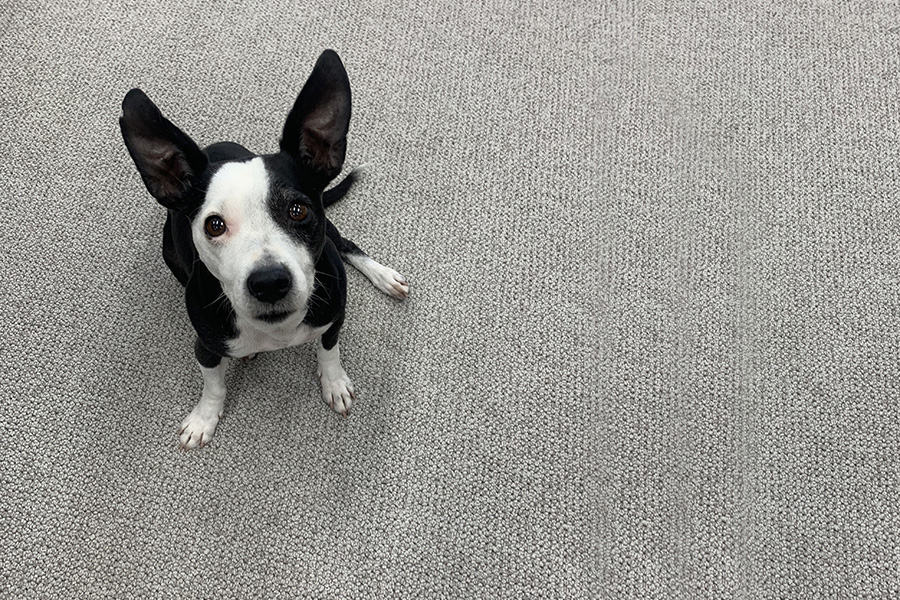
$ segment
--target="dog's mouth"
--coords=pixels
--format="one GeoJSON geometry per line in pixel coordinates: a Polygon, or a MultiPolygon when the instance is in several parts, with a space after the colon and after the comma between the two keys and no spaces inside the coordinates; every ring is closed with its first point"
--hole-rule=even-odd
{"type": "Polygon", "coordinates": [[[273,311],[256,315],[256,318],[262,321],[272,324],[278,323],[283,321],[289,317],[294,311],[273,311]]]}

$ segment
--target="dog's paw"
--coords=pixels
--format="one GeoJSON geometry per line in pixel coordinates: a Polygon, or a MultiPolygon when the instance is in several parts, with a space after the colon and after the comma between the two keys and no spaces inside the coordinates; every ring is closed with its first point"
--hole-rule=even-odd
{"type": "Polygon", "coordinates": [[[375,287],[384,293],[401,300],[406,298],[409,292],[409,284],[405,277],[396,271],[379,263],[367,255],[348,255],[347,260],[370,280],[375,287]]]}
{"type": "Polygon", "coordinates": [[[353,385],[346,373],[341,369],[330,372],[323,372],[320,368],[319,375],[321,382],[323,399],[332,409],[345,417],[349,415],[355,396],[353,385]]]}
{"type": "Polygon", "coordinates": [[[373,272],[371,278],[372,283],[382,292],[396,298],[401,300],[406,298],[409,293],[409,284],[405,277],[391,268],[379,265],[381,268],[373,272]]]}
{"type": "Polygon", "coordinates": [[[183,421],[178,431],[179,439],[179,446],[183,451],[195,448],[202,448],[210,442],[216,429],[218,422],[222,415],[221,411],[211,410],[198,404],[194,409],[183,421]]]}

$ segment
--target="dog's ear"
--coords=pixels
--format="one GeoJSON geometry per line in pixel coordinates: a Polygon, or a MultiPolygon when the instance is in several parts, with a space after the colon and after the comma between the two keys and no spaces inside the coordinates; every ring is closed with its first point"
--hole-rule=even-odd
{"type": "Polygon", "coordinates": [[[323,187],[340,173],[346,153],[346,139],[351,113],[351,91],[346,71],[337,53],[332,50],[327,50],[322,53],[287,118],[280,143],[281,150],[291,155],[303,166],[307,168],[323,187]]]}
{"type": "Polygon", "coordinates": [[[194,181],[205,170],[208,161],[206,155],[189,137],[162,115],[154,103],[140,89],[134,88],[127,93],[122,104],[123,113],[119,122],[125,144],[149,192],[165,207],[180,210],[189,210],[196,202],[191,200],[189,192],[194,181]]]}

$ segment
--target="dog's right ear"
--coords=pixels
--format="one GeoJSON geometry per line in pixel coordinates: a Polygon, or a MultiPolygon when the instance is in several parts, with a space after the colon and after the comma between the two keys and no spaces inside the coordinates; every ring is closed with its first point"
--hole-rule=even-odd
{"type": "Polygon", "coordinates": [[[191,185],[205,169],[208,161],[206,155],[189,137],[163,116],[154,103],[140,89],[134,88],[127,93],[122,104],[123,113],[119,121],[124,141],[133,160],[149,192],[165,207],[185,211],[193,208],[197,201],[190,198],[191,185]]]}

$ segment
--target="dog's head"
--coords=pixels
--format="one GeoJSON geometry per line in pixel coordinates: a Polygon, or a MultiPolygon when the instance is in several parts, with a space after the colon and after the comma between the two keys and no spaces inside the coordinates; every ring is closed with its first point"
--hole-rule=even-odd
{"type": "Polygon", "coordinates": [[[184,133],[170,122],[141,90],[133,89],[125,96],[120,124],[124,141],[149,192],[166,208],[186,214],[192,223],[192,238],[200,259],[221,284],[236,313],[264,325],[281,322],[304,309],[314,287],[315,263],[324,248],[326,223],[321,192],[342,169],[352,104],[348,77],[337,53],[327,50],[320,57],[285,122],[278,154],[243,156],[216,162],[184,133]]]}

